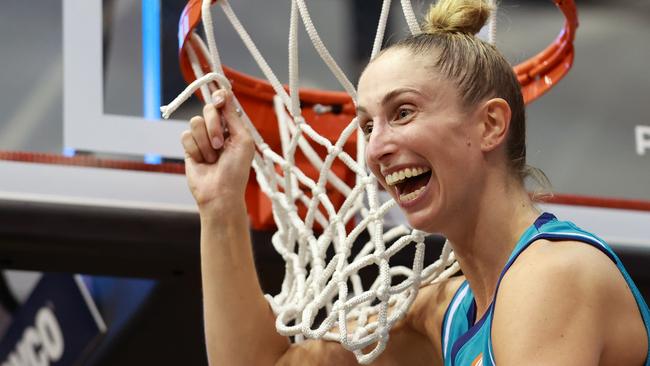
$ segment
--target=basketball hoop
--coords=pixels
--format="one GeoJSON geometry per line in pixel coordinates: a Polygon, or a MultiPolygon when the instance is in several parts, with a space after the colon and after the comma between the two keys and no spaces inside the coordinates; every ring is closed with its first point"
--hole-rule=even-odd
{"type": "MultiPolygon", "coordinates": [[[[522,93],[526,104],[530,103],[543,95],[560,81],[572,67],[574,56],[573,42],[578,24],[577,13],[574,0],[552,0],[565,16],[565,25],[556,39],[545,49],[536,55],[514,67],[514,71],[522,88],[522,93]]],[[[250,76],[223,65],[224,75],[231,81],[233,90],[246,112],[256,117],[252,122],[267,142],[274,150],[280,146],[279,135],[273,107],[274,89],[268,81],[250,76]]],[[[355,108],[351,98],[346,92],[300,89],[300,101],[305,107],[306,119],[315,122],[328,131],[317,130],[325,137],[332,141],[341,133],[343,128],[355,115],[355,108]],[[335,113],[322,114],[317,106],[335,106],[335,113]]],[[[202,19],[202,0],[189,0],[180,17],[178,34],[179,44],[179,60],[182,73],[188,84],[197,79],[191,61],[191,54],[197,58],[204,73],[210,72],[211,68],[207,53],[190,51],[188,44],[198,45],[197,38],[193,32],[199,25],[202,19]]],[[[251,180],[248,185],[246,195],[252,227],[256,229],[273,229],[275,225],[272,214],[271,201],[260,189],[256,181],[251,180]]],[[[344,148],[351,156],[356,155],[354,137],[344,148]]],[[[340,205],[344,199],[331,189],[333,203],[340,205]]],[[[299,156],[296,164],[302,168],[308,166],[303,156],[299,156]]],[[[350,175],[340,177],[351,186],[354,182],[354,177],[350,175]]],[[[495,22],[490,22],[490,37],[493,42],[495,22]]],[[[412,31],[418,31],[412,20],[409,24],[412,31]]],[[[344,167],[337,163],[334,169],[345,171],[344,167]]],[[[203,93],[197,92],[197,96],[204,101],[203,93]]],[[[218,1],[213,0],[212,5],[218,1]]]]}
{"type": "MultiPolygon", "coordinates": [[[[424,233],[401,226],[384,230],[383,217],[395,201],[379,202],[377,180],[367,172],[364,161],[365,139],[360,136],[355,111],[356,90],[330,55],[313,25],[304,0],[292,0],[289,39],[289,85],[285,86],[280,83],[239,21],[227,0],[190,0],[184,10],[179,25],[180,64],[184,76],[191,85],[167,106],[160,108],[166,118],[195,92],[205,101],[210,101],[210,82],[219,88],[232,89],[238,106],[243,112],[242,119],[251,132],[257,148],[253,162],[257,184],[249,183],[246,199],[254,228],[278,226],[271,241],[287,264],[281,294],[266,297],[275,313],[277,332],[302,341],[305,337],[338,341],[347,349],[352,351],[360,363],[370,363],[385,349],[390,328],[407,313],[421,285],[446,279],[459,270],[449,243],[445,243],[440,259],[424,268],[424,233]],[[219,5],[260,67],[267,80],[257,79],[221,65],[212,27],[210,7],[214,2],[219,5]],[[316,50],[347,92],[298,89],[298,55],[297,32],[299,19],[303,23],[316,50]],[[390,258],[411,243],[416,243],[412,268],[388,265],[390,258]],[[370,288],[364,288],[358,272],[367,266],[376,266],[379,274],[370,288]],[[352,259],[351,248],[363,231],[367,231],[370,239],[352,259]],[[205,29],[207,45],[200,39],[195,30],[201,20],[205,29]],[[325,310],[326,316],[322,322],[314,324],[319,310],[325,310]],[[332,249],[335,253],[327,263],[326,252],[332,249]],[[350,322],[356,323],[354,329],[347,329],[350,322]],[[397,277],[406,278],[398,283],[393,283],[397,277]]],[[[515,68],[527,103],[539,97],[565,75],[573,59],[572,43],[577,23],[573,0],[555,0],[567,18],[567,25],[556,41],[543,52],[515,68]]],[[[391,0],[384,1],[371,57],[377,56],[382,43],[391,0]]],[[[412,34],[420,31],[409,0],[401,0],[402,9],[412,34]]],[[[490,42],[494,41],[494,16],[490,25],[490,42]]]]}

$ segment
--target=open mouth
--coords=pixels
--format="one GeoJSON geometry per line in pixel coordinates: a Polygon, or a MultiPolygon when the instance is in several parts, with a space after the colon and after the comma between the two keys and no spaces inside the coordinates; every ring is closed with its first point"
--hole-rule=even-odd
{"type": "Polygon", "coordinates": [[[400,202],[405,203],[415,200],[425,189],[432,175],[430,168],[409,168],[398,171],[388,175],[385,178],[388,185],[394,187],[400,202]]]}

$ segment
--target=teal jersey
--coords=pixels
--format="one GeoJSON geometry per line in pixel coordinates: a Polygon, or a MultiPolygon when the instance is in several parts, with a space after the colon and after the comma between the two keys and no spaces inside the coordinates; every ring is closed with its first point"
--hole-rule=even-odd
{"type": "MultiPolygon", "coordinates": [[[[494,297],[488,309],[482,318],[476,321],[476,305],[472,291],[466,281],[459,287],[446,311],[441,329],[443,357],[445,366],[495,366],[491,335],[492,320],[495,309],[495,301],[502,278],[521,253],[535,241],[541,239],[553,241],[566,240],[578,241],[596,247],[609,257],[616,265],[625,279],[635,298],[646,328],[646,332],[650,340],[650,311],[642,296],[621,262],[610,247],[601,239],[590,233],[579,228],[571,222],[559,221],[551,213],[543,213],[532,226],[527,229],[517,243],[499,278],[494,297]]],[[[650,366],[650,352],[644,365],[650,366]]]]}

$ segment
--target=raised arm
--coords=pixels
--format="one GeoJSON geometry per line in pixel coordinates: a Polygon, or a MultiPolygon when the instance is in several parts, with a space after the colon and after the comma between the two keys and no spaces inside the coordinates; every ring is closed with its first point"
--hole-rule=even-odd
{"type": "MultiPolygon", "coordinates": [[[[357,364],[353,354],[336,342],[308,341],[298,345],[290,345],[288,338],[277,334],[275,327],[275,317],[263,296],[254,265],[244,196],[254,152],[254,144],[250,134],[242,124],[234,106],[232,94],[219,90],[213,96],[215,103],[205,106],[202,117],[191,118],[189,130],[182,134],[182,143],[186,152],[186,173],[190,189],[198,205],[201,219],[201,263],[206,344],[210,364],[231,366],[246,365],[266,366],[277,365],[331,365],[344,366],[357,364]]],[[[391,330],[388,348],[372,365],[389,365],[402,364],[431,366],[440,364],[439,335],[443,312],[460,281],[452,280],[422,289],[408,314],[391,330]]]]}
{"type": "Polygon", "coordinates": [[[189,186],[199,208],[201,223],[201,263],[206,345],[210,365],[272,365],[289,347],[289,339],[280,335],[275,331],[274,316],[263,296],[255,270],[244,196],[254,152],[254,144],[249,133],[241,122],[234,106],[232,94],[219,90],[213,96],[215,103],[204,106],[203,117],[193,117],[190,122],[190,129],[182,134],[182,143],[186,152],[186,172],[189,186]]]}

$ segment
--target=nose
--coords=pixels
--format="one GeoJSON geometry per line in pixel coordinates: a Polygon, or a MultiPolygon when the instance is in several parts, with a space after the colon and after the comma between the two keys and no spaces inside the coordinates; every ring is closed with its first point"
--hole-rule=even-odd
{"type": "Polygon", "coordinates": [[[367,144],[365,153],[366,155],[366,161],[371,164],[381,165],[386,162],[396,150],[396,146],[393,132],[390,127],[381,123],[376,123],[371,133],[367,144]]]}

